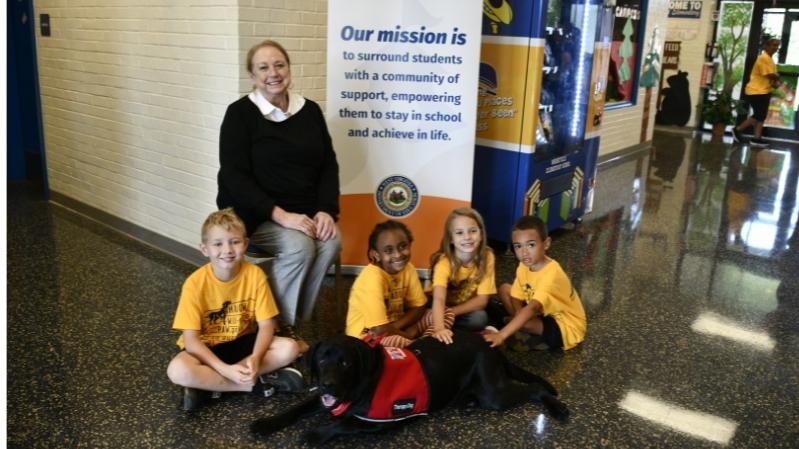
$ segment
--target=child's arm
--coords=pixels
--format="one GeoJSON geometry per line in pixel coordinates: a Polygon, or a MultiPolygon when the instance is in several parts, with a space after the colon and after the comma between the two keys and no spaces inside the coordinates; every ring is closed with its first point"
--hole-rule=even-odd
{"type": "Polygon", "coordinates": [[[541,303],[535,300],[530,300],[513,318],[513,319],[502,328],[499,333],[493,334],[485,334],[484,339],[491,343],[491,347],[496,347],[504,343],[507,338],[519,330],[531,319],[542,314],[543,312],[543,308],[541,303]]]}
{"type": "Polygon", "coordinates": [[[190,354],[196,358],[203,364],[208,366],[230,381],[240,384],[248,384],[252,382],[247,369],[240,365],[229,365],[220,360],[200,339],[200,330],[190,330],[186,329],[182,331],[184,339],[185,350],[190,354]]]}
{"type": "Polygon", "coordinates": [[[481,310],[485,310],[488,304],[489,296],[484,294],[478,294],[466,301],[451,308],[455,316],[457,316],[476,311],[481,310]]]}
{"type": "Polygon", "coordinates": [[[446,344],[451,344],[453,340],[452,338],[453,334],[451,330],[446,328],[445,327],[444,317],[446,305],[446,297],[447,291],[446,287],[440,286],[434,286],[433,291],[432,318],[433,320],[433,332],[432,336],[438,340],[446,344]]]}
{"type": "Polygon", "coordinates": [[[266,319],[257,322],[258,328],[252,354],[246,359],[246,365],[250,372],[251,381],[255,384],[260,368],[260,364],[272,342],[274,335],[275,328],[273,319],[266,319]]]}
{"type": "Polygon", "coordinates": [[[413,307],[415,308],[410,308],[397,320],[393,322],[371,328],[370,331],[374,334],[378,335],[384,333],[388,335],[398,335],[411,340],[417,337],[403,330],[407,327],[417,322],[422,317],[425,312],[425,307],[413,307]]]}

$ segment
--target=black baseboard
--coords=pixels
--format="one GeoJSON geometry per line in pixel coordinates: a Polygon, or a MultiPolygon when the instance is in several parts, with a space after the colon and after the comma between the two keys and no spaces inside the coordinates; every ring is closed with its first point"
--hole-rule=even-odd
{"type": "Polygon", "coordinates": [[[57,192],[51,191],[49,200],[53,203],[108,227],[146,245],[196,266],[200,266],[208,262],[199,250],[154,232],[77,200],[57,192]]]}

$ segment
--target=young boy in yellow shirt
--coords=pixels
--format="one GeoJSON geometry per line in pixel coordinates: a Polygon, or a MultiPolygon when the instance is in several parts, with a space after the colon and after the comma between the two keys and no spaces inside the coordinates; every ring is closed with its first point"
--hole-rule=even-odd
{"type": "Polygon", "coordinates": [[[533,216],[524,216],[514,225],[512,233],[512,245],[516,257],[520,261],[513,284],[503,284],[499,289],[498,295],[510,317],[506,325],[497,333],[487,333],[483,336],[494,347],[499,346],[512,335],[519,332],[541,336],[544,342],[539,349],[560,348],[567,350],[574,347],[584,339],[587,326],[585,313],[579,296],[558,262],[548,257],[546,253],[551,243],[545,224],[540,218],[533,216]]]}
{"type": "Polygon", "coordinates": [[[296,340],[274,336],[274,317],[279,313],[264,272],[258,267],[243,260],[248,243],[244,224],[231,208],[211,213],[202,226],[201,252],[209,259],[209,263],[199,268],[185,281],[172,327],[183,332],[177,343],[182,350],[170,362],[166,373],[172,382],[184,388],[182,406],[185,411],[193,410],[211,396],[211,392],[249,391],[268,397],[276,391],[302,391],[305,385],[300,372],[292,368],[281,368],[291,363],[298,357],[299,349],[296,340]]]}

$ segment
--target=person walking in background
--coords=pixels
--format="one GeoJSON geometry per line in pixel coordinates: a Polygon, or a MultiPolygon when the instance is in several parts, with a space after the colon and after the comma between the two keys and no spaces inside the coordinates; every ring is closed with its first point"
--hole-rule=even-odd
{"type": "Polygon", "coordinates": [[[247,54],[246,65],[254,87],[252,92],[229,105],[221,127],[217,204],[219,208],[232,207],[245,223],[251,244],[276,257],[266,269],[280,312],[280,334],[299,340],[303,353],[309,346],[297,336],[294,329],[297,320],[310,320],[325,273],[341,252],[340,234],[336,224],[339,211],[339,188],[338,165],[324,116],[316,103],[290,91],[291,80],[290,59],[285,49],[276,41],[266,40],[252,47],[247,54]]]}
{"type": "Polygon", "coordinates": [[[750,73],[750,78],[745,88],[746,99],[754,113],[734,128],[733,133],[734,140],[739,143],[743,143],[742,131],[754,125],[754,138],[750,141],[750,145],[764,147],[768,145],[762,138],[763,125],[767,116],[772,88],[779,84],[779,78],[773,56],[780,46],[780,39],[771,37],[767,40],[764,50],[758,57],[750,73]]]}

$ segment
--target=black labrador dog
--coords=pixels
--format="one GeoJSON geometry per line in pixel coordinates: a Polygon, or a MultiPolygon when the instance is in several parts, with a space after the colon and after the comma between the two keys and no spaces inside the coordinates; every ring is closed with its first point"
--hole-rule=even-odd
{"type": "Polygon", "coordinates": [[[557,392],[546,380],[511,363],[500,350],[492,348],[476,333],[455,331],[453,344],[446,345],[431,337],[421,338],[404,350],[379,346],[372,347],[360,339],[342,335],[314,344],[304,358],[313,394],[278,415],[259,419],[251,424],[251,430],[259,436],[264,436],[288,426],[300,418],[321,410],[327,410],[335,417],[332,423],[307,432],[304,436],[306,443],[321,444],[339,435],[366,432],[378,432],[451,405],[467,405],[474,402],[484,409],[504,410],[527,401],[542,402],[554,418],[565,421],[569,413],[567,407],[556,398],[557,392]]]}

